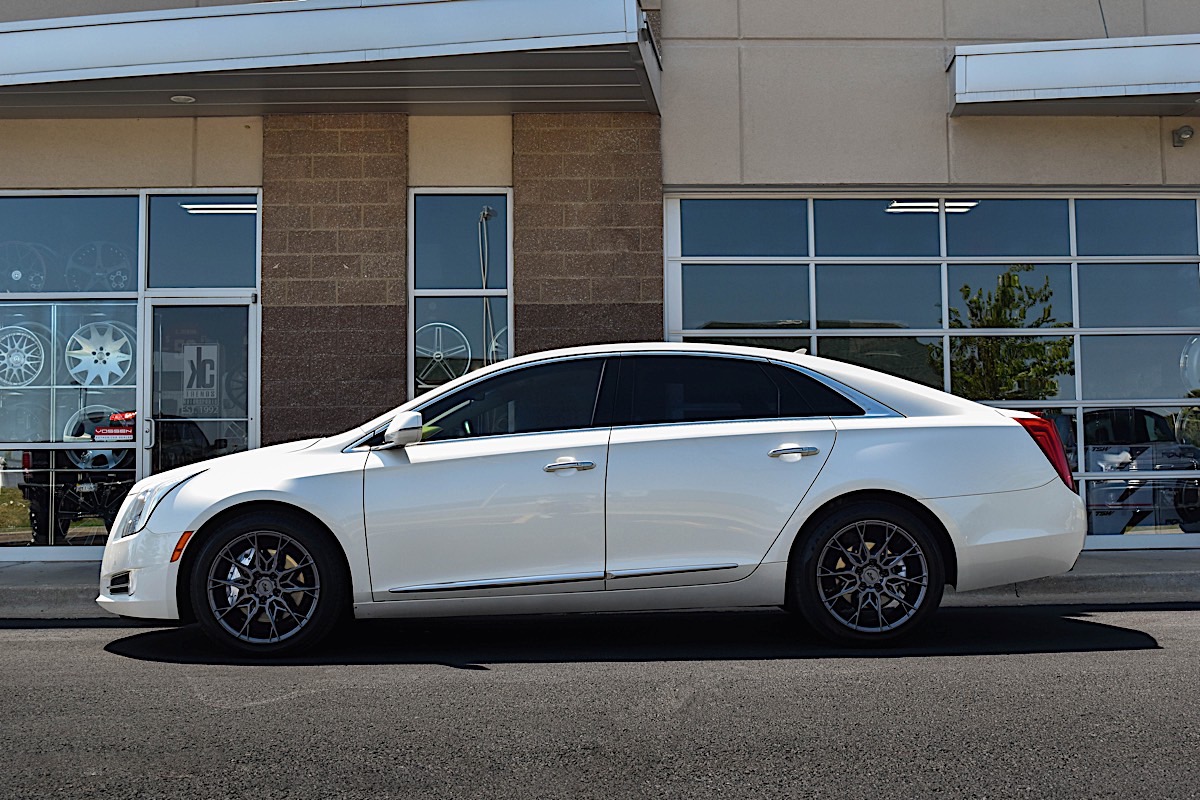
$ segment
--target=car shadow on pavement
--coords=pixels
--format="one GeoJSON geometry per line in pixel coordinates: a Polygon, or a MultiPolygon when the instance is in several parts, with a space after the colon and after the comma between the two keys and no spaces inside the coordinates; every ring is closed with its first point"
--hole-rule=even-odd
{"type": "Polygon", "coordinates": [[[221,665],[328,665],[423,664],[487,670],[487,664],[526,663],[813,659],[820,658],[879,658],[1054,653],[1158,649],[1158,641],[1143,631],[1089,620],[1089,613],[1102,611],[1200,610],[1200,603],[1125,606],[1058,606],[942,609],[924,632],[901,648],[848,649],[828,645],[783,611],[712,611],[359,621],[348,626],[317,651],[295,657],[258,660],[233,656],[210,643],[195,625],[139,633],[110,642],[105,651],[128,658],[170,663],[221,665]]]}

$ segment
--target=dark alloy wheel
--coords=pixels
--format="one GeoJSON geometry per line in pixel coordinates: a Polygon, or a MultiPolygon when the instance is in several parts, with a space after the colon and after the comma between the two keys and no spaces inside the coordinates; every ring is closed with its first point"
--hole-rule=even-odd
{"type": "Polygon", "coordinates": [[[795,554],[789,578],[794,605],[807,622],[822,636],[838,643],[865,645],[892,643],[909,635],[924,624],[941,603],[946,573],[939,545],[925,522],[904,508],[887,503],[873,502],[842,506],[820,519],[795,554]]]}
{"type": "Polygon", "coordinates": [[[240,517],[224,525],[205,540],[192,568],[190,583],[191,602],[196,619],[208,637],[221,646],[247,655],[277,655],[312,648],[328,635],[349,610],[349,583],[340,553],[328,533],[300,516],[259,512],[240,517]]]}

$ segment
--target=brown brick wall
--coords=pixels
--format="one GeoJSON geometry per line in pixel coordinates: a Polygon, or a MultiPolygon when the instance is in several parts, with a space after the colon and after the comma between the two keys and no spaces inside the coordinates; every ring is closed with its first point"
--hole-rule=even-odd
{"type": "Polygon", "coordinates": [[[406,290],[407,116],[386,114],[278,115],[264,118],[263,190],[262,439],[269,443],[345,430],[403,401],[406,383],[406,290]]]}
{"type": "Polygon", "coordinates": [[[590,114],[517,114],[513,120],[514,234],[514,350],[519,354],[555,347],[611,342],[663,339],[662,173],[659,116],[640,113],[598,113],[590,114]]]}

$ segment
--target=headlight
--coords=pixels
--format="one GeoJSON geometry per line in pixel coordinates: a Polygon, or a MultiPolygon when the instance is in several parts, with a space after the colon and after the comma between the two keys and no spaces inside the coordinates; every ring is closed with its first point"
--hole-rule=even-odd
{"type": "Polygon", "coordinates": [[[158,504],[173,490],[207,469],[206,468],[197,470],[179,479],[170,480],[149,486],[131,494],[123,505],[114,526],[115,538],[119,539],[137,532],[145,527],[158,504]]]}

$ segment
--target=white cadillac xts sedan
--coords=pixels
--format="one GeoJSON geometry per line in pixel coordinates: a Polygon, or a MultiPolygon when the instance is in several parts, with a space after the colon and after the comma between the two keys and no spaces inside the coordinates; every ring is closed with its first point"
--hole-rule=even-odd
{"type": "Polygon", "coordinates": [[[799,614],[824,637],[850,644],[890,643],[916,631],[938,607],[946,584],[963,591],[1056,574],[1071,568],[1083,544],[1086,517],[1053,423],[1031,414],[998,410],[866,369],[806,355],[738,347],[658,343],[575,348],[520,357],[473,372],[346,433],[226,456],[153,476],[135,485],[119,512],[103,558],[99,604],[119,616],[195,621],[218,643],[249,654],[275,654],[313,646],[346,618],[782,606],[799,614]]]}

